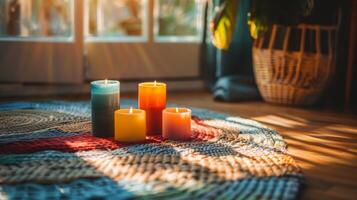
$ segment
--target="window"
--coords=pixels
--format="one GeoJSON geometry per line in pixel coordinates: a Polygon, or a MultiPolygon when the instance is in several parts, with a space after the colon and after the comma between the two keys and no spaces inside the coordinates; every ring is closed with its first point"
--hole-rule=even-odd
{"type": "Polygon", "coordinates": [[[86,40],[95,41],[95,40],[104,41],[113,41],[146,40],[147,14],[147,1],[139,0],[86,0],[85,9],[85,16],[86,40]]]}
{"type": "Polygon", "coordinates": [[[73,24],[73,1],[67,0],[0,0],[0,39],[5,40],[68,40],[73,38],[74,27],[73,24]]]}
{"type": "Polygon", "coordinates": [[[182,41],[199,42],[201,38],[202,32],[202,22],[203,18],[202,13],[203,5],[202,0],[156,0],[155,15],[156,21],[155,26],[155,30],[156,40],[159,41],[184,42],[182,41]]]}

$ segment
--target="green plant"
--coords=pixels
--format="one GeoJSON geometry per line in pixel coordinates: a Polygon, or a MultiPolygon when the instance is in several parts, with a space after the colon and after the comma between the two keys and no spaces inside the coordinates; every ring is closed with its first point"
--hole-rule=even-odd
{"type": "Polygon", "coordinates": [[[237,6],[238,0],[222,0],[214,3],[213,12],[213,17],[210,22],[210,29],[212,37],[212,41],[215,46],[220,49],[226,49],[228,48],[231,41],[234,29],[236,18],[237,6]]]}
{"type": "MultiPolygon", "coordinates": [[[[307,16],[311,14],[312,9],[314,5],[315,0],[252,0],[251,5],[251,12],[247,13],[249,16],[248,24],[251,35],[253,39],[256,39],[270,28],[272,24],[278,24],[291,25],[299,23],[307,16]]],[[[213,1],[214,6],[213,13],[213,18],[211,19],[210,28],[213,44],[220,49],[227,49],[231,41],[236,19],[236,13],[239,0],[220,0],[216,1],[213,1]]]]}

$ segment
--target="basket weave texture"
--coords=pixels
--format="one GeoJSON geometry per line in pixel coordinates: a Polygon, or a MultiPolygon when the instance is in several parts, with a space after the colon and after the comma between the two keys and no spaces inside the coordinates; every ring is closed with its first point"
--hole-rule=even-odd
{"type": "Polygon", "coordinates": [[[334,74],[334,43],[336,30],[336,26],[326,26],[299,24],[301,25],[288,27],[279,25],[273,25],[271,32],[255,41],[253,47],[253,61],[255,77],[259,90],[264,100],[268,102],[290,105],[309,105],[314,103],[318,100],[334,74]],[[293,30],[297,33],[294,40],[299,40],[299,44],[294,49],[290,48],[292,40],[291,35],[293,30]]]}

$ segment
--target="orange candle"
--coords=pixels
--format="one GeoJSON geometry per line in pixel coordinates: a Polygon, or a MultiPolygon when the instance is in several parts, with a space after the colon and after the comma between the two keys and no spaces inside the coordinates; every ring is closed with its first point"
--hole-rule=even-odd
{"type": "Polygon", "coordinates": [[[140,109],[135,109],[129,108],[131,109],[120,109],[115,111],[115,140],[122,142],[136,142],[145,140],[146,136],[146,118],[145,111],[140,109]]]}
{"type": "Polygon", "coordinates": [[[146,114],[147,126],[147,135],[160,135],[162,132],[162,111],[166,106],[166,83],[161,83],[154,81],[156,82],[145,82],[139,84],[138,93],[138,100],[139,108],[145,110],[146,114]]]}
{"type": "Polygon", "coordinates": [[[166,108],[163,112],[163,136],[165,139],[176,140],[188,140],[190,139],[192,135],[191,130],[191,110],[186,108],[166,108]]]}

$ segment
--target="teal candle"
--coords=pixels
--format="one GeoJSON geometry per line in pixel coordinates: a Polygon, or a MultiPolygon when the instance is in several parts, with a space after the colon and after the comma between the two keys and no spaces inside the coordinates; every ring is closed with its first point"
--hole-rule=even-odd
{"type": "Polygon", "coordinates": [[[114,137],[114,114],[115,110],[120,109],[120,82],[113,80],[100,80],[91,82],[91,106],[92,130],[92,134],[97,137],[114,137]]]}

